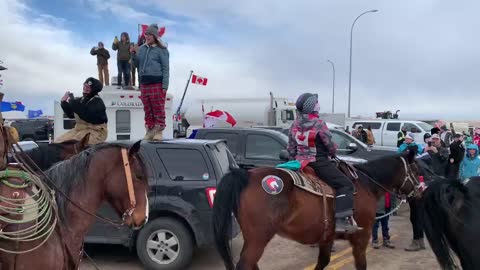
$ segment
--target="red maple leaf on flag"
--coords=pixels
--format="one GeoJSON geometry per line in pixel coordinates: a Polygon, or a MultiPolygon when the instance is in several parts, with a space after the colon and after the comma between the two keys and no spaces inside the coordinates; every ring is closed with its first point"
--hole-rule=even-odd
{"type": "Polygon", "coordinates": [[[192,83],[197,84],[203,85],[206,86],[208,81],[208,78],[202,77],[196,76],[198,75],[193,75],[192,78],[192,83]]]}

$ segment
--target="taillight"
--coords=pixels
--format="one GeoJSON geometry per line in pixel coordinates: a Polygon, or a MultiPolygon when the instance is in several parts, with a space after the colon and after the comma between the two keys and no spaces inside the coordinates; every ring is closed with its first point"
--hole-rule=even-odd
{"type": "Polygon", "coordinates": [[[419,181],[423,183],[424,181],[424,176],[419,176],[418,179],[419,177],[419,181]]]}
{"type": "Polygon", "coordinates": [[[207,198],[210,208],[213,208],[214,199],[216,191],[216,188],[206,188],[206,192],[207,198]]]}

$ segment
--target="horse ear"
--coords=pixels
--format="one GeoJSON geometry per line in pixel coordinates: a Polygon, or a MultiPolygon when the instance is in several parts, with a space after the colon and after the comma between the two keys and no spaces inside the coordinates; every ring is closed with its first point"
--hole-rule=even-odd
{"type": "Polygon", "coordinates": [[[413,148],[406,151],[408,152],[407,156],[407,160],[409,164],[413,163],[418,150],[418,148],[413,148]]]}
{"type": "Polygon", "coordinates": [[[129,148],[128,153],[129,157],[131,157],[138,153],[140,149],[141,144],[141,140],[140,140],[135,143],[129,148]]]}
{"type": "Polygon", "coordinates": [[[90,136],[90,133],[87,133],[80,141],[76,143],[80,150],[86,149],[88,145],[90,136]]]}

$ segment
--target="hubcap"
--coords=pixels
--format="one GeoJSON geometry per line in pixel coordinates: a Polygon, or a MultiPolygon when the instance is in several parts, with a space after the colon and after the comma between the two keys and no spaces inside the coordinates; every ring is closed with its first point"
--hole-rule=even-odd
{"type": "Polygon", "coordinates": [[[150,235],[147,241],[147,252],[150,258],[154,261],[159,264],[169,264],[176,260],[179,254],[180,248],[179,241],[177,237],[170,231],[162,229],[154,232],[150,235]]]}

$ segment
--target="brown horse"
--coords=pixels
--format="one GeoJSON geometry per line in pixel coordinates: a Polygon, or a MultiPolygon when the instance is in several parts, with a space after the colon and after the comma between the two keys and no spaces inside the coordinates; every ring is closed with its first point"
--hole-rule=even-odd
{"type": "MultiPolygon", "coordinates": [[[[288,173],[274,168],[257,168],[247,172],[236,168],[224,176],[217,188],[213,210],[213,226],[216,246],[228,270],[255,270],[259,269],[257,264],[267,244],[276,234],[303,244],[318,244],[320,250],[316,270],[324,269],[329,264],[331,249],[335,238],[334,221],[334,200],[328,197],[326,206],[323,198],[295,187],[291,178],[288,173]],[[242,231],[244,242],[239,261],[235,269],[228,243],[230,226],[231,226],[233,211],[242,231]],[[284,186],[282,191],[276,195],[267,194],[263,189],[261,182],[266,176],[276,176],[283,180],[284,186]]],[[[375,218],[378,199],[387,191],[411,195],[415,193],[418,182],[415,174],[418,170],[415,160],[414,151],[385,157],[355,166],[359,177],[354,183],[356,188],[354,217],[361,228],[365,228],[353,234],[337,236],[343,239],[348,239],[352,245],[356,268],[361,270],[367,269],[366,252],[375,218]]]]}
{"type": "MultiPolygon", "coordinates": [[[[45,243],[39,248],[27,253],[17,255],[5,252],[0,252],[0,264],[3,269],[11,270],[20,269],[47,269],[55,270],[78,269],[80,262],[83,240],[90,227],[96,220],[95,214],[103,201],[109,202],[122,218],[123,224],[133,227],[140,227],[146,222],[148,215],[148,201],[147,197],[148,185],[143,163],[138,154],[140,146],[140,141],[128,148],[118,144],[104,144],[96,145],[74,156],[68,160],[58,163],[44,173],[48,176],[44,179],[56,190],[56,207],[58,207],[58,221],[54,231],[45,243]]],[[[44,238],[29,242],[0,240],[0,248],[23,251],[39,245],[44,238]]],[[[0,185],[0,194],[4,194],[12,187],[5,185],[0,185]]],[[[5,226],[4,230],[10,231],[15,230],[15,225],[11,224],[12,229],[5,226]]]]}
{"type": "MultiPolygon", "coordinates": [[[[67,141],[60,143],[55,143],[41,144],[36,148],[31,149],[23,151],[17,151],[17,158],[23,163],[27,165],[34,170],[38,172],[37,165],[40,170],[45,171],[53,165],[58,162],[66,160],[75,155],[88,148],[89,146],[88,144],[90,133],[87,133],[83,139],[79,141],[73,140],[67,141]],[[32,160],[36,165],[32,164],[32,160]]],[[[9,157],[9,162],[17,162],[13,157],[9,157]]]]}

